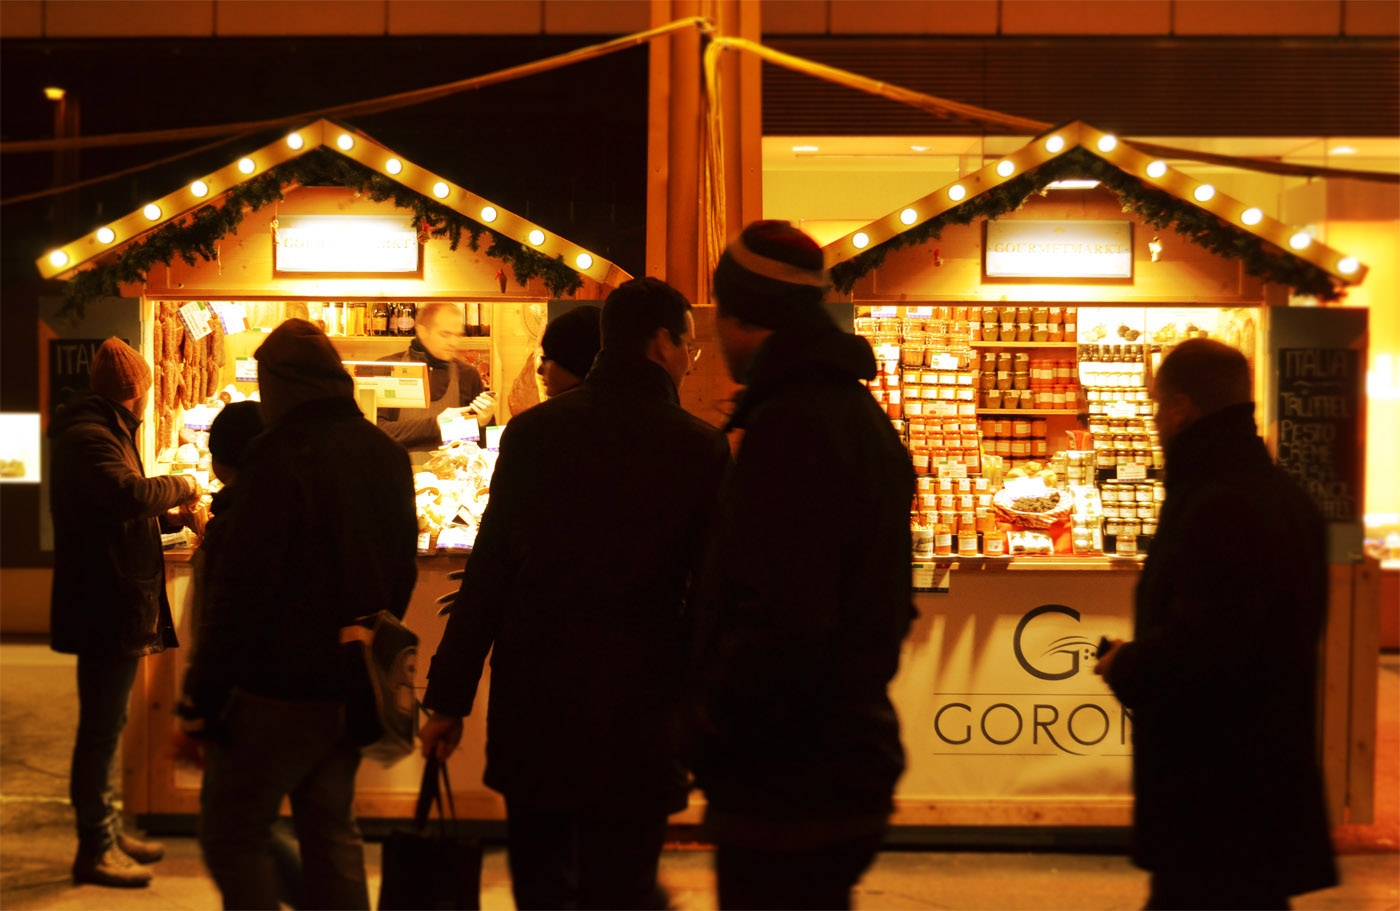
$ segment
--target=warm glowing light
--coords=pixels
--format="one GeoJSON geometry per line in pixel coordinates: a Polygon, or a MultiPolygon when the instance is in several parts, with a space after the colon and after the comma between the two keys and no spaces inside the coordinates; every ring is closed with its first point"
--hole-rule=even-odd
{"type": "Polygon", "coordinates": [[[905,225],[910,225],[914,224],[918,217],[916,210],[912,208],[906,208],[899,214],[900,221],[905,225]]]}
{"type": "Polygon", "coordinates": [[[490,205],[483,207],[480,213],[482,221],[487,223],[494,222],[498,215],[497,210],[490,205]]]}
{"type": "Polygon", "coordinates": [[[534,229],[529,232],[528,239],[532,245],[538,246],[544,243],[545,237],[544,232],[538,229],[534,229]]]}
{"type": "Polygon", "coordinates": [[[64,88],[53,86],[43,88],[43,92],[46,99],[52,101],[59,101],[64,99],[66,92],[64,88]]]}
{"type": "Polygon", "coordinates": [[[153,203],[145,205],[143,213],[148,220],[155,221],[161,217],[162,211],[158,205],[153,203]]]}
{"type": "Polygon", "coordinates": [[[1159,160],[1154,160],[1147,166],[1146,171],[1148,176],[1155,179],[1160,178],[1166,174],[1168,167],[1165,161],[1159,160]]]}
{"type": "Polygon", "coordinates": [[[858,249],[863,249],[869,244],[869,238],[867,234],[863,232],[857,232],[852,238],[853,245],[858,249]]]}
{"type": "Polygon", "coordinates": [[[293,132],[287,136],[286,141],[289,147],[294,150],[300,150],[304,144],[304,140],[300,133],[293,132]]]}
{"type": "Polygon", "coordinates": [[[61,268],[67,265],[69,261],[69,256],[64,250],[55,250],[50,253],[48,258],[50,263],[55,267],[61,268]]]}
{"type": "Polygon", "coordinates": [[[434,184],[432,189],[433,195],[439,199],[445,199],[450,194],[450,189],[445,182],[439,181],[434,184]]]}
{"type": "Polygon", "coordinates": [[[805,153],[818,152],[820,147],[812,145],[801,145],[799,146],[793,146],[792,151],[796,153],[805,153]]]}
{"type": "Polygon", "coordinates": [[[342,133],[337,137],[336,142],[337,147],[343,151],[348,151],[354,147],[354,139],[349,133],[342,133]]]}
{"type": "Polygon", "coordinates": [[[1003,178],[1011,176],[1015,170],[1015,165],[1010,159],[999,162],[996,168],[996,173],[1003,178]]]}
{"type": "Polygon", "coordinates": [[[1065,142],[1063,137],[1059,135],[1053,135],[1046,140],[1045,145],[1046,150],[1053,154],[1059,152],[1064,148],[1065,142]]]}
{"type": "Polygon", "coordinates": [[[949,188],[948,193],[949,198],[954,201],[962,200],[966,195],[966,188],[960,184],[955,184],[949,188]]]}
{"type": "Polygon", "coordinates": [[[190,186],[190,192],[198,198],[203,198],[209,193],[209,187],[203,180],[195,180],[190,186]]]}
{"type": "Polygon", "coordinates": [[[1337,266],[1337,270],[1343,274],[1349,275],[1358,271],[1360,264],[1356,257],[1347,256],[1338,261],[1337,266]]]}
{"type": "Polygon", "coordinates": [[[100,243],[109,244],[115,240],[115,232],[109,227],[105,226],[100,228],[96,231],[96,238],[100,243]]]}
{"type": "Polygon", "coordinates": [[[1099,150],[1103,152],[1110,152],[1117,146],[1117,139],[1113,134],[1108,134],[1101,137],[1098,141],[1097,145],[1099,150]]]}
{"type": "Polygon", "coordinates": [[[928,152],[931,148],[930,146],[914,145],[910,146],[911,151],[920,152],[928,152]]]}
{"type": "Polygon", "coordinates": [[[580,253],[576,258],[576,264],[580,270],[588,270],[593,264],[593,259],[590,254],[586,253],[580,253]]]}
{"type": "Polygon", "coordinates": [[[1054,181],[1047,185],[1047,189],[1062,190],[1076,190],[1093,189],[1099,185],[1099,181],[1092,179],[1074,179],[1073,178],[1054,181]]]}
{"type": "Polygon", "coordinates": [[[237,164],[238,170],[244,174],[251,174],[255,169],[255,164],[251,158],[246,158],[246,157],[239,160],[237,164]]]}
{"type": "Polygon", "coordinates": [[[389,174],[394,175],[401,173],[403,166],[402,162],[396,158],[391,158],[386,162],[385,169],[389,174]]]}
{"type": "Polygon", "coordinates": [[[1260,223],[1263,218],[1263,213],[1261,209],[1254,207],[1245,210],[1240,217],[1242,223],[1246,225],[1255,225],[1260,223]]]}
{"type": "Polygon", "coordinates": [[[1312,243],[1312,238],[1310,234],[1304,231],[1300,231],[1292,236],[1289,241],[1290,247],[1296,250],[1302,250],[1307,248],[1312,243]]]}
{"type": "Polygon", "coordinates": [[[1205,202],[1210,200],[1215,194],[1215,188],[1209,184],[1203,184],[1196,187],[1193,193],[1194,198],[1199,202],[1205,202]]]}
{"type": "Polygon", "coordinates": [[[1349,146],[1343,145],[1330,149],[1331,154],[1340,155],[1352,155],[1356,154],[1356,149],[1349,146]]]}

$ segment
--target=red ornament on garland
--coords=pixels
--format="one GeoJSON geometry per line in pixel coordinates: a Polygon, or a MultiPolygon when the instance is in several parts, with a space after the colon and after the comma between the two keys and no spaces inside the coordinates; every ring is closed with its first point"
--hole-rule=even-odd
{"type": "Polygon", "coordinates": [[[495,276],[498,282],[501,292],[504,293],[507,286],[507,277],[502,267],[497,272],[495,276]]]}

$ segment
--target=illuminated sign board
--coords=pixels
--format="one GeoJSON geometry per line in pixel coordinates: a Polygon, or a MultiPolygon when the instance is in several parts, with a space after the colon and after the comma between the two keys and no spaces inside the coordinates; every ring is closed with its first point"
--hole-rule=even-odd
{"type": "Polygon", "coordinates": [[[1021,279],[1133,279],[1132,222],[1126,221],[1091,220],[1051,221],[1018,219],[987,221],[984,253],[985,275],[990,278],[1021,279]]]}
{"type": "Polygon", "coordinates": [[[421,274],[421,251],[416,230],[401,216],[317,216],[284,216],[273,233],[274,247],[274,268],[277,273],[314,273],[394,275],[421,274]]]}

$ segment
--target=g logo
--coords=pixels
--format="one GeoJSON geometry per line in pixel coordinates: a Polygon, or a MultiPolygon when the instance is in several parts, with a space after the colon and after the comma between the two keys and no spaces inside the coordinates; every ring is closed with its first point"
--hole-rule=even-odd
{"type": "Polygon", "coordinates": [[[1042,671],[1032,665],[1025,656],[1022,643],[1023,634],[1031,621],[1046,613],[1064,614],[1077,622],[1080,618],[1079,612],[1064,605],[1049,604],[1036,607],[1026,613],[1016,626],[1013,639],[1013,651],[1020,666],[1030,675],[1043,680],[1062,680],[1074,676],[1080,669],[1080,650],[1094,648],[1094,644],[1080,636],[1062,637],[1051,642],[1043,655],[1064,654],[1069,656],[1069,669],[1056,673],[1042,671]]]}

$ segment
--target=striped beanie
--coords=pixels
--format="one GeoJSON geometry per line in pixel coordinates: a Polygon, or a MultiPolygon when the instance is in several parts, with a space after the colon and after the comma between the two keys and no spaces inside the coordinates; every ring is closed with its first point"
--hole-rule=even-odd
{"type": "Polygon", "coordinates": [[[724,252],[714,272],[713,295],[720,312],[764,328],[780,330],[808,322],[821,307],[827,281],[821,249],[813,239],[786,221],[762,220],[750,224],[724,252]]]}

